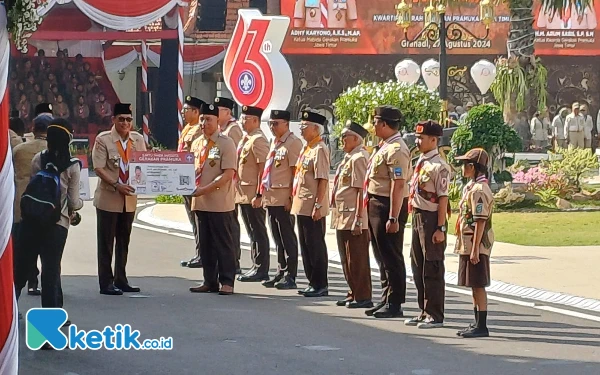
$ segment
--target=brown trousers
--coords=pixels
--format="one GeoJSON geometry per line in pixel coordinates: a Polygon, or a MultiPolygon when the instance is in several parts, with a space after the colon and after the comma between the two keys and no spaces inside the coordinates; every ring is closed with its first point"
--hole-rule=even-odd
{"type": "Polygon", "coordinates": [[[434,244],[432,238],[437,229],[438,214],[435,212],[414,209],[412,223],[411,266],[414,280],[417,290],[418,304],[421,311],[427,314],[437,322],[443,322],[444,318],[445,282],[445,275],[444,254],[447,237],[442,243],[434,244]]]}
{"type": "Polygon", "coordinates": [[[357,301],[372,300],[372,284],[370,271],[369,248],[369,231],[364,229],[360,235],[354,236],[350,230],[336,230],[338,249],[345,278],[350,288],[350,293],[347,295],[357,301]]]}

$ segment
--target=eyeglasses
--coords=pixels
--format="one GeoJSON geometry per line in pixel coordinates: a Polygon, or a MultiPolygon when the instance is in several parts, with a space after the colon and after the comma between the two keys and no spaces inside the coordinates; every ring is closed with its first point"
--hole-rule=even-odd
{"type": "Polygon", "coordinates": [[[118,121],[121,122],[126,122],[124,121],[130,122],[134,121],[132,117],[118,117],[118,121]]]}

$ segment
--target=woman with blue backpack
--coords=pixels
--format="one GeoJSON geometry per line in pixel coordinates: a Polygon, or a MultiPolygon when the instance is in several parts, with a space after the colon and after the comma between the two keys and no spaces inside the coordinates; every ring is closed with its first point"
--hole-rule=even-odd
{"type": "Polygon", "coordinates": [[[22,222],[19,237],[23,254],[15,268],[15,284],[17,299],[28,278],[28,270],[33,266],[39,254],[41,262],[42,308],[63,308],[63,297],[61,285],[61,260],[67,237],[69,226],[77,211],[83,207],[83,202],[80,197],[79,189],[81,164],[77,158],[71,158],[70,145],[73,138],[73,130],[71,124],[65,119],[58,118],[52,120],[47,130],[47,149],[35,155],[32,161],[32,177],[21,199],[22,222]]]}

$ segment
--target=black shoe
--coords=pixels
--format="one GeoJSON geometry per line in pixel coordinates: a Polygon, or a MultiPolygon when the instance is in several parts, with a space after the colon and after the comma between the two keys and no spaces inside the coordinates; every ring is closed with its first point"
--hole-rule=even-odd
{"type": "Polygon", "coordinates": [[[237,268],[235,272],[236,275],[241,275],[242,273],[242,272],[241,268],[237,268]]]}
{"type": "Polygon", "coordinates": [[[314,288],[313,287],[309,285],[308,287],[302,290],[299,290],[297,293],[301,295],[303,295],[308,292],[314,292],[314,288]]]}
{"type": "Polygon", "coordinates": [[[376,318],[392,318],[403,317],[403,313],[399,305],[388,304],[387,306],[374,313],[373,316],[376,318]]]}
{"type": "Polygon", "coordinates": [[[297,286],[294,279],[288,276],[286,276],[283,280],[275,284],[275,288],[279,290],[284,290],[297,289],[297,286]]]}
{"type": "Polygon", "coordinates": [[[123,284],[125,285],[114,285],[118,288],[123,292],[126,293],[138,293],[140,292],[140,288],[139,287],[131,286],[127,284],[123,284]]]}
{"type": "Polygon", "coordinates": [[[381,302],[380,302],[372,308],[365,311],[365,314],[368,316],[373,316],[373,314],[385,306],[385,303],[381,302]]]}
{"type": "Polygon", "coordinates": [[[28,291],[28,295],[35,296],[40,296],[41,294],[41,290],[39,288],[35,287],[33,288],[29,288],[28,291]]]}
{"type": "Polygon", "coordinates": [[[336,306],[342,307],[347,305],[348,304],[355,301],[354,300],[352,297],[346,297],[346,298],[342,300],[338,300],[336,303],[336,306]]]}
{"type": "Polygon", "coordinates": [[[100,294],[107,295],[122,295],[123,293],[124,292],[120,289],[111,284],[107,287],[100,290],[100,294]]]}
{"type": "Polygon", "coordinates": [[[318,289],[313,289],[313,291],[306,292],[304,293],[304,297],[321,297],[328,296],[328,288],[326,287],[318,289]]]}
{"type": "Polygon", "coordinates": [[[238,281],[243,282],[260,282],[265,281],[269,279],[268,274],[260,274],[256,273],[252,275],[240,275],[237,279],[238,281]]]}
{"type": "Polygon", "coordinates": [[[262,285],[265,287],[270,288],[274,288],[276,283],[283,279],[283,275],[281,274],[277,274],[274,278],[267,281],[262,282],[262,285]]]}
{"type": "Polygon", "coordinates": [[[474,323],[470,323],[468,327],[460,330],[456,332],[457,337],[458,336],[462,336],[462,334],[466,332],[475,328],[476,326],[476,324],[474,323]]]}
{"type": "Polygon", "coordinates": [[[486,328],[481,328],[475,327],[462,333],[460,336],[464,338],[476,338],[489,337],[489,330],[486,328]]]}
{"type": "Polygon", "coordinates": [[[202,268],[203,266],[202,261],[200,258],[199,260],[195,260],[191,262],[188,263],[187,267],[190,268],[202,268]]]}
{"type": "Polygon", "coordinates": [[[361,301],[354,301],[347,304],[346,307],[351,309],[368,308],[372,308],[373,306],[373,304],[371,300],[365,300],[361,301]]]}

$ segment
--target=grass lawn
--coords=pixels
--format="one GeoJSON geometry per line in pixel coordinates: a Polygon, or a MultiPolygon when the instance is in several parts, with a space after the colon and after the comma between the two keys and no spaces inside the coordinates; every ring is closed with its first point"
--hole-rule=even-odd
{"type": "MultiPolygon", "coordinates": [[[[515,212],[499,212],[493,214],[493,225],[496,241],[523,245],[546,246],[573,246],[600,245],[600,212],[545,212],[537,213],[515,212]]],[[[455,222],[458,214],[453,213],[449,227],[449,232],[454,234],[455,222]]]]}

